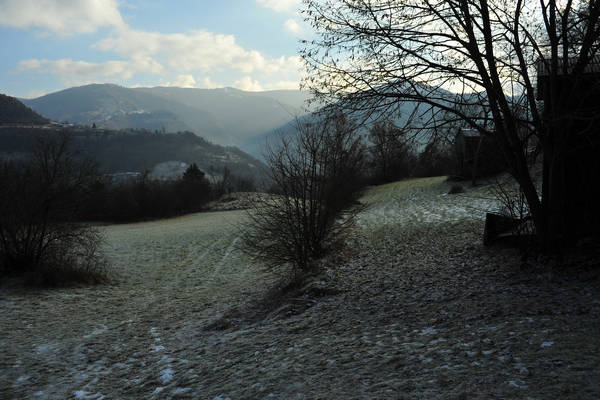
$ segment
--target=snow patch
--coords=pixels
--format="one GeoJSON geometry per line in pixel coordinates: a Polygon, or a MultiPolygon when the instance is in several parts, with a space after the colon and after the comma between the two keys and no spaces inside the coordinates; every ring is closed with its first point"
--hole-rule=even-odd
{"type": "Polygon", "coordinates": [[[427,327],[429,328],[422,329],[420,334],[423,335],[432,335],[437,333],[437,330],[431,327],[427,327]]]}
{"type": "Polygon", "coordinates": [[[49,345],[39,345],[35,347],[36,352],[39,353],[45,353],[53,349],[53,346],[49,345]]]}
{"type": "Polygon", "coordinates": [[[527,389],[528,387],[529,386],[523,383],[525,382],[520,381],[512,380],[508,382],[509,386],[521,389],[527,389]]]}
{"type": "Polygon", "coordinates": [[[175,359],[167,356],[165,355],[163,355],[161,359],[160,358],[159,363],[163,364],[164,363],[169,364],[176,360],[175,359]]]}
{"type": "Polygon", "coordinates": [[[548,342],[543,342],[540,347],[544,348],[545,347],[550,347],[554,345],[554,342],[552,341],[546,341],[548,342]]]}
{"type": "Polygon", "coordinates": [[[161,393],[164,389],[164,387],[159,387],[155,388],[155,389],[152,394],[155,395],[161,393]]]}
{"type": "Polygon", "coordinates": [[[174,376],[174,371],[172,368],[168,368],[162,371],[161,370],[161,374],[160,379],[163,384],[166,384],[172,380],[174,376]]]}
{"type": "Polygon", "coordinates": [[[82,390],[81,390],[73,392],[76,399],[91,400],[100,400],[105,399],[103,395],[99,393],[91,394],[89,392],[82,390]]]}
{"type": "Polygon", "coordinates": [[[103,325],[99,328],[97,328],[93,330],[90,334],[84,335],[84,338],[87,339],[104,333],[108,331],[108,328],[105,326],[103,325]]]}

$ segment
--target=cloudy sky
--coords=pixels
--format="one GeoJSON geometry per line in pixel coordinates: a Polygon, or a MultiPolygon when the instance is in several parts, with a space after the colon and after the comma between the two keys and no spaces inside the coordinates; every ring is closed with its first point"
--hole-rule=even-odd
{"type": "Polygon", "coordinates": [[[308,30],[298,12],[302,0],[0,0],[0,93],[29,98],[69,87],[92,83],[108,82],[130,87],[139,86],[172,86],[207,88],[230,86],[246,90],[297,89],[302,68],[297,53],[299,47],[298,39],[308,36],[308,30]]]}

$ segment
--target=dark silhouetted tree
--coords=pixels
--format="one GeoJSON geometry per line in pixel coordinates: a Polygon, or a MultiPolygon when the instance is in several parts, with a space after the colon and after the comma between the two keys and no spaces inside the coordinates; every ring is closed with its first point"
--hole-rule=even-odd
{"type": "MultiPolygon", "coordinates": [[[[560,82],[582,82],[591,69],[600,46],[600,2],[593,0],[514,0],[304,0],[304,16],[316,32],[314,39],[307,41],[301,54],[309,69],[302,86],[312,90],[318,102],[336,104],[348,111],[370,115],[395,116],[406,102],[418,105],[423,129],[430,132],[446,125],[458,122],[493,138],[526,199],[540,240],[547,245],[566,234],[561,218],[567,214],[568,201],[549,208],[549,194],[564,178],[566,158],[573,149],[566,146],[573,137],[573,127],[599,118],[598,102],[581,100],[581,84],[564,85],[560,82]],[[541,193],[529,169],[538,143],[543,150],[545,167],[544,188],[541,193]],[[543,107],[537,102],[537,73],[544,75],[546,95],[543,107]],[[578,104],[570,113],[560,113],[562,108],[578,104]],[[464,109],[480,111],[466,113],[464,109]]],[[[597,133],[580,131],[591,141],[598,142],[597,133]]]]}
{"type": "Polygon", "coordinates": [[[202,172],[194,162],[185,171],[181,180],[178,184],[179,186],[181,207],[184,212],[199,211],[204,204],[210,199],[211,191],[210,183],[206,178],[204,172],[202,172]]]}
{"type": "Polygon", "coordinates": [[[405,134],[400,128],[391,123],[378,122],[372,126],[369,132],[369,140],[371,143],[369,150],[371,157],[371,163],[375,180],[381,182],[389,182],[410,176],[416,160],[405,134]]]}

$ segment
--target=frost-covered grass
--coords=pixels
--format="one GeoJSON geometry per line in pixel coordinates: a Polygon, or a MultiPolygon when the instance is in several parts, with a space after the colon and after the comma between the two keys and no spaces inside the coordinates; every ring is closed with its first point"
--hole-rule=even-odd
{"type": "Polygon", "coordinates": [[[251,300],[261,299],[277,279],[237,251],[240,235],[237,226],[246,214],[242,211],[200,213],[167,220],[102,227],[106,240],[105,251],[115,270],[116,280],[112,285],[30,292],[14,289],[0,291],[0,399],[19,399],[206,399],[210,400],[316,398],[598,398],[599,303],[597,284],[555,280],[535,271],[528,275],[519,270],[512,253],[483,248],[480,241],[485,211],[497,209],[487,186],[465,187],[465,194],[446,195],[452,184],[439,177],[398,182],[368,189],[361,200],[369,207],[359,215],[354,236],[347,238],[353,250],[326,263],[336,273],[319,277],[327,291],[291,299],[293,306],[271,318],[251,300]]]}
{"type": "Polygon", "coordinates": [[[471,187],[469,183],[463,183],[465,191],[459,194],[447,194],[454,183],[446,181],[446,176],[406,180],[369,188],[361,200],[367,208],[357,216],[357,232],[362,236],[361,243],[365,251],[381,248],[388,248],[392,253],[399,244],[410,246],[419,241],[415,236],[421,236],[424,229],[456,229],[452,227],[469,225],[469,229],[482,232],[486,212],[498,212],[499,206],[491,192],[491,184],[471,187]]]}
{"type": "Polygon", "coordinates": [[[133,224],[106,226],[104,230],[106,241],[105,252],[114,267],[120,285],[131,285],[152,288],[177,288],[177,290],[194,290],[210,295],[228,294],[253,278],[261,270],[237,250],[237,245],[241,238],[238,227],[240,222],[245,216],[243,211],[199,213],[171,219],[133,224]]]}
{"type": "Polygon", "coordinates": [[[238,225],[245,215],[243,211],[201,213],[159,221],[101,227],[105,240],[104,252],[112,266],[114,281],[111,285],[50,291],[35,295],[16,289],[8,297],[0,296],[0,306],[5,311],[0,332],[0,348],[7,363],[0,368],[0,398],[92,399],[113,398],[166,398],[186,396],[196,398],[207,393],[177,383],[187,362],[186,358],[170,356],[179,349],[182,338],[186,340],[210,321],[218,318],[232,306],[260,295],[274,279],[266,275],[258,264],[250,262],[236,247],[240,239],[238,225]]]}
{"type": "Polygon", "coordinates": [[[408,180],[396,182],[371,188],[365,195],[362,200],[368,207],[366,211],[359,216],[358,221],[361,226],[366,228],[371,227],[380,228],[387,225],[413,226],[434,223],[454,222],[465,220],[483,220],[486,212],[495,211],[499,208],[486,185],[475,189],[471,188],[464,193],[448,195],[451,183],[447,182],[445,177],[434,177],[408,180]]]}

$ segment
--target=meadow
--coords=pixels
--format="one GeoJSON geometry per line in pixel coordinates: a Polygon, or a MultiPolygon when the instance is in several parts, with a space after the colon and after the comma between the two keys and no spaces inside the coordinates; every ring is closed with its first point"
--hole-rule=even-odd
{"type": "Polygon", "coordinates": [[[585,261],[577,258],[580,268],[568,275],[547,267],[553,261],[537,257],[524,262],[519,252],[509,248],[485,248],[481,243],[484,214],[499,207],[490,197],[490,185],[483,185],[454,196],[447,194],[452,185],[442,177],[403,181],[367,189],[361,200],[366,206],[344,246],[322,260],[323,271],[303,289],[287,296],[275,294],[280,277],[245,257],[238,248],[243,210],[198,213],[168,220],[100,227],[106,239],[104,251],[112,265],[114,282],[104,286],[30,290],[8,286],[0,287],[0,353],[0,399],[229,399],[476,398],[567,398],[590,399],[600,397],[600,371],[596,349],[600,348],[600,296],[597,269],[585,268],[585,261]]]}

